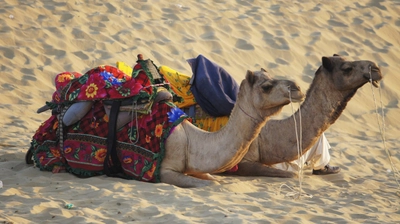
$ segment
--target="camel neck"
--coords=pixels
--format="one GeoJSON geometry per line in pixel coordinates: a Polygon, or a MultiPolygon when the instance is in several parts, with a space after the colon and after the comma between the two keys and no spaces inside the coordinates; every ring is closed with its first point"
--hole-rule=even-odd
{"type": "Polygon", "coordinates": [[[239,109],[246,115],[252,119],[255,123],[259,123],[260,121],[260,119],[258,119],[252,116],[248,113],[239,105],[238,104],[239,109]]]}
{"type": "Polygon", "coordinates": [[[252,141],[256,138],[268,119],[269,118],[257,118],[249,114],[240,104],[238,101],[233,109],[228,121],[219,131],[212,133],[217,137],[213,144],[217,142],[217,145],[227,145],[224,150],[225,156],[223,158],[219,152],[219,159],[224,161],[218,164],[224,164],[214,168],[211,172],[219,173],[228,170],[240,162],[240,161],[247,152],[252,141]],[[253,121],[249,122],[249,118],[253,121]],[[228,137],[230,136],[235,136],[232,138],[228,137]]]}
{"type": "MultiPolygon", "coordinates": [[[[320,84],[330,82],[322,80],[314,80],[308,92],[305,100],[297,111],[291,116],[282,120],[270,120],[262,130],[260,136],[262,139],[262,148],[274,149],[273,153],[263,154],[262,159],[265,164],[272,164],[284,161],[291,161],[297,159],[298,155],[296,140],[296,132],[287,130],[294,130],[294,116],[297,120],[301,114],[301,127],[302,139],[302,153],[304,153],[317,141],[321,134],[333,124],[339,116],[341,112],[345,109],[347,102],[354,94],[353,92],[345,93],[336,90],[332,87],[320,84]],[[285,137],[286,141],[272,141],[269,139],[280,139],[285,137]]],[[[261,149],[260,151],[271,151],[261,149]]]]}

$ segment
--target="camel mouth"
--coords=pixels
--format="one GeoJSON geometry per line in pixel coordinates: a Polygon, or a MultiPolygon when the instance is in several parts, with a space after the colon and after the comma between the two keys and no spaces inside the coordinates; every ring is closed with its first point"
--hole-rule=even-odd
{"type": "Polygon", "coordinates": [[[293,84],[288,86],[289,98],[291,102],[302,102],[304,100],[305,96],[302,92],[300,88],[300,87],[293,83],[293,84]]]}
{"type": "Polygon", "coordinates": [[[379,86],[379,82],[380,78],[379,80],[374,80],[374,79],[369,77],[365,75],[364,74],[364,78],[368,81],[366,82],[369,82],[376,88],[380,87],[379,86]]]}
{"type": "Polygon", "coordinates": [[[305,96],[302,92],[297,89],[293,90],[292,88],[290,95],[290,101],[293,102],[302,102],[304,100],[305,96]]]}
{"type": "Polygon", "coordinates": [[[374,87],[378,88],[379,86],[378,84],[379,82],[382,78],[381,72],[379,68],[379,67],[373,65],[370,67],[370,71],[368,75],[364,75],[364,79],[365,77],[374,87]]]}
{"type": "Polygon", "coordinates": [[[373,66],[372,68],[371,66],[371,72],[375,72],[379,73],[380,71],[381,70],[377,67],[373,66]]]}
{"type": "Polygon", "coordinates": [[[291,102],[298,103],[296,102],[301,102],[305,99],[304,98],[302,95],[301,97],[295,98],[291,98],[291,102]]]}

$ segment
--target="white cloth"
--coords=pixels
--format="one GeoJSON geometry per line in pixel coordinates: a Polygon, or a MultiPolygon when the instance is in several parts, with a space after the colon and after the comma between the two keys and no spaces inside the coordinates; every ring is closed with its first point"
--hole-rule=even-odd
{"type": "Polygon", "coordinates": [[[299,170],[299,164],[305,168],[311,168],[316,170],[324,168],[330,161],[330,157],[329,150],[331,147],[328,141],[323,133],[315,144],[304,154],[298,159],[294,161],[289,162],[285,162],[272,165],[272,167],[283,170],[291,171],[294,172],[299,170]]]}

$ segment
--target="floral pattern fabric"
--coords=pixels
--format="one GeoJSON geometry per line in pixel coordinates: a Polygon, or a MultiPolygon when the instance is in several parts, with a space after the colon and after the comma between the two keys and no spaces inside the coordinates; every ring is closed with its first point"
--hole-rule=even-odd
{"type": "Polygon", "coordinates": [[[156,103],[153,107],[150,114],[145,114],[141,116],[137,123],[133,120],[121,130],[117,134],[117,153],[123,170],[126,175],[141,180],[152,182],[160,182],[160,166],[165,153],[165,142],[167,138],[173,130],[173,128],[180,124],[184,120],[189,118],[181,110],[171,103],[156,103]]]}
{"type": "Polygon", "coordinates": [[[71,82],[69,88],[64,88],[66,91],[64,98],[65,101],[81,101],[96,100],[117,99],[121,99],[131,97],[137,97],[141,95],[147,95],[145,91],[141,91],[145,88],[137,79],[133,79],[118,69],[114,67],[106,65],[102,65],[88,71],[81,77],[71,82]]]}
{"type": "Polygon", "coordinates": [[[42,123],[34,135],[31,142],[31,146],[34,150],[34,156],[35,164],[43,170],[51,171],[56,170],[65,169],[65,160],[62,156],[59,146],[56,141],[59,138],[57,137],[58,121],[57,116],[53,115],[49,119],[42,123]]]}
{"type": "MultiPolygon", "coordinates": [[[[58,117],[53,115],[39,127],[32,139],[31,145],[35,165],[42,170],[57,172],[63,170],[83,177],[87,177],[104,174],[104,164],[107,153],[107,147],[108,125],[109,119],[104,109],[103,100],[108,99],[121,99],[130,98],[139,99],[143,97],[153,98],[156,88],[153,84],[152,77],[148,75],[142,65],[135,66],[136,73],[131,76],[127,75],[115,67],[104,65],[90,70],[83,75],[76,73],[76,78],[69,73],[60,73],[56,78],[56,92],[51,103],[53,108],[66,106],[74,102],[85,101],[94,101],[92,109],[79,121],[67,127],[63,127],[63,144],[59,144],[60,138],[58,117]]],[[[123,171],[128,178],[152,182],[160,182],[160,167],[165,151],[165,141],[175,126],[179,124],[189,117],[173,104],[168,102],[153,103],[148,113],[137,113],[138,119],[133,119],[127,124],[119,129],[116,134],[117,142],[117,154],[123,171]]]]}
{"type": "Polygon", "coordinates": [[[76,79],[82,76],[83,75],[77,72],[63,72],[58,74],[57,74],[54,81],[55,81],[55,84],[56,90],[53,94],[52,99],[52,103],[57,104],[61,102],[61,91],[72,81],[70,80],[76,79]]]}
{"type": "MultiPolygon", "coordinates": [[[[56,116],[52,116],[40,126],[33,138],[32,145],[34,148],[34,157],[36,166],[43,170],[57,172],[64,170],[82,177],[87,177],[104,174],[104,161],[106,157],[107,151],[108,117],[101,102],[95,103],[93,111],[89,113],[77,123],[69,127],[66,139],[62,151],[56,141],[57,138],[56,133],[58,126],[58,121],[56,116]]],[[[117,131],[117,154],[123,170],[126,176],[134,179],[151,182],[160,182],[160,165],[165,153],[165,141],[175,126],[179,125],[182,121],[188,118],[181,110],[171,103],[157,103],[153,105],[151,114],[142,114],[138,119],[138,124],[135,119],[117,131]]]]}

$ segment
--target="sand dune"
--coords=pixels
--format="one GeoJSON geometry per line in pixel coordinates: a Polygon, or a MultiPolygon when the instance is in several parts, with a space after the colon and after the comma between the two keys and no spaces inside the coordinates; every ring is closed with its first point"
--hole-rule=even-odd
{"type": "MultiPolygon", "coordinates": [[[[400,63],[400,3],[396,1],[241,1],[206,0],[196,1],[113,1],[105,3],[84,0],[68,1],[22,1],[0,0],[0,179],[3,183],[0,193],[0,222],[9,223],[273,223],[400,223],[400,190],[393,173],[385,148],[389,150],[395,167],[400,168],[400,107],[399,103],[400,63]],[[36,110],[49,100],[54,90],[54,75],[64,71],[83,72],[102,64],[114,65],[119,60],[133,65],[139,52],[159,65],[166,65],[190,76],[191,70],[186,60],[202,54],[222,66],[240,83],[247,70],[267,69],[273,77],[296,80],[303,90],[307,89],[317,68],[321,65],[321,57],[337,53],[354,60],[373,60],[381,67],[384,77],[378,90],[368,84],[359,89],[339,119],[325,133],[332,147],[331,163],[342,168],[341,174],[326,176],[314,176],[306,169],[302,183],[303,195],[299,200],[290,195],[300,188],[298,179],[282,179],[278,178],[217,176],[219,185],[193,189],[184,189],[165,184],[156,184],[125,180],[103,176],[81,179],[67,173],[44,172],[25,164],[24,157],[34,133],[41,123],[49,117],[49,112],[37,114],[36,110]],[[69,203],[74,205],[70,210],[63,206],[69,203]],[[378,125],[384,125],[384,136],[378,125]]],[[[280,116],[291,115],[291,108],[287,106],[280,116]]]]}

